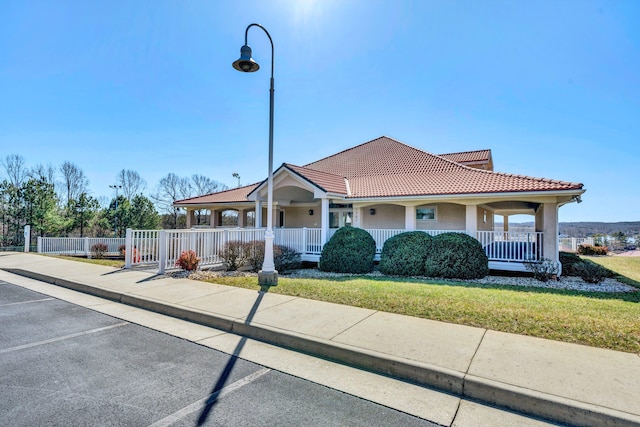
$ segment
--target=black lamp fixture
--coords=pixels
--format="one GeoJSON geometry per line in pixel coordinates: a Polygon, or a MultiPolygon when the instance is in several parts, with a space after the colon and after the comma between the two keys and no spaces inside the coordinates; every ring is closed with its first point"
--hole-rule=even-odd
{"type": "Polygon", "coordinates": [[[370,208],[372,209],[369,209],[369,214],[371,215],[375,215],[376,211],[374,208],[370,208]]]}
{"type": "Polygon", "coordinates": [[[308,213],[309,213],[310,216],[313,216],[314,215],[314,211],[313,209],[309,209],[308,213]]]}

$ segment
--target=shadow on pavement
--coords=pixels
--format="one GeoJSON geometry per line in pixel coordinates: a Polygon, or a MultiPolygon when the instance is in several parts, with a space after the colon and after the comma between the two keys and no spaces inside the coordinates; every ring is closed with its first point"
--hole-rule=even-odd
{"type": "MultiPolygon", "coordinates": [[[[242,350],[247,340],[247,337],[242,337],[233,352],[223,371],[212,389],[210,395],[205,404],[198,418],[197,426],[202,426],[207,420],[214,406],[217,402],[218,396],[224,387],[232,372],[242,350]]],[[[257,311],[260,304],[264,296],[268,292],[269,286],[262,286],[257,298],[252,307],[244,323],[246,324],[250,324],[257,311]]]]}

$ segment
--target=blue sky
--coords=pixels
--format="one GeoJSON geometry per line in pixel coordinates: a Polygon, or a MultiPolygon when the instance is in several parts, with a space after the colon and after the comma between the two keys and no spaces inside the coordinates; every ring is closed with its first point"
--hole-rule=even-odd
{"type": "Polygon", "coordinates": [[[266,27],[275,43],[275,167],[284,162],[301,165],[384,135],[436,154],[490,148],[498,171],[585,183],[584,203],[562,207],[560,221],[640,221],[639,173],[640,143],[640,1],[427,1],[326,0],[198,1],[68,1],[0,0],[0,157],[19,153],[29,166],[74,162],[84,170],[94,196],[114,196],[109,188],[121,168],[137,170],[153,192],[160,178],[171,172],[181,176],[202,174],[233,187],[238,184],[232,173],[240,173],[242,185],[260,181],[267,175],[270,47],[267,36],[255,27],[249,31],[249,43],[262,70],[252,74],[237,73],[230,65],[238,57],[247,25],[256,21],[266,27]]]}

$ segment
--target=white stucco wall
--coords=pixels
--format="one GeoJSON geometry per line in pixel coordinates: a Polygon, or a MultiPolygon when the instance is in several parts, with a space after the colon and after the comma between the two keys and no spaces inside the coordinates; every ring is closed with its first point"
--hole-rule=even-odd
{"type": "Polygon", "coordinates": [[[301,228],[305,227],[314,228],[320,228],[321,222],[320,207],[287,207],[283,208],[285,212],[285,228],[301,228]],[[309,209],[313,209],[314,213],[313,215],[309,215],[309,209]]]}
{"type": "Polygon", "coordinates": [[[466,230],[466,208],[464,205],[450,204],[431,204],[416,207],[419,208],[436,207],[436,220],[417,220],[416,227],[419,230],[466,230]]]}
{"type": "Polygon", "coordinates": [[[374,205],[362,209],[362,228],[381,229],[405,229],[404,214],[405,209],[403,206],[393,205],[374,205]],[[370,209],[375,209],[375,215],[370,214],[370,209]]]}

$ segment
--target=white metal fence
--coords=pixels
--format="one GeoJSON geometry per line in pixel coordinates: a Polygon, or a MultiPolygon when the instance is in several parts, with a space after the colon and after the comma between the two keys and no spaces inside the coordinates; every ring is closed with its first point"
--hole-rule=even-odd
{"type": "Polygon", "coordinates": [[[579,246],[583,244],[594,245],[594,240],[591,236],[586,238],[559,238],[559,250],[569,252],[577,252],[579,246]]]}
{"type": "MultiPolygon", "coordinates": [[[[181,253],[186,250],[194,250],[201,260],[200,265],[205,266],[219,265],[223,262],[222,254],[226,244],[233,241],[243,242],[260,241],[264,240],[265,229],[253,229],[230,228],[226,229],[155,230],[127,230],[127,245],[125,261],[125,267],[148,264],[157,265],[160,274],[174,267],[181,253]]],[[[321,228],[301,228],[293,229],[279,228],[274,230],[275,237],[274,244],[290,247],[300,253],[303,260],[312,261],[317,261],[323,247],[321,228]]],[[[367,229],[376,243],[376,257],[380,254],[385,241],[392,236],[407,231],[403,229],[367,229]]],[[[455,232],[464,233],[464,230],[423,230],[428,234],[435,235],[447,232],[455,232]]],[[[335,233],[336,229],[329,229],[327,235],[327,241],[335,233]]]]}
{"type": "Polygon", "coordinates": [[[39,236],[37,240],[37,253],[64,255],[74,255],[92,257],[91,247],[97,243],[102,243],[107,245],[107,249],[106,253],[109,255],[119,255],[119,250],[120,246],[125,245],[125,238],[101,238],[79,237],[43,237],[39,236]]]}
{"type": "MultiPolygon", "coordinates": [[[[126,238],[61,238],[39,237],[37,251],[41,253],[91,256],[91,246],[96,243],[105,243],[108,247],[108,253],[115,255],[119,253],[119,247],[125,244],[125,268],[140,265],[157,266],[160,274],[173,267],[182,252],[186,250],[194,250],[201,260],[201,266],[209,266],[221,264],[223,260],[221,256],[226,244],[232,241],[247,242],[264,240],[265,229],[252,229],[230,228],[225,229],[157,230],[134,230],[128,229],[126,238]]],[[[476,235],[489,259],[493,261],[512,261],[519,262],[543,259],[543,232],[509,232],[479,231],[476,235]]],[[[302,260],[317,261],[323,246],[321,228],[304,228],[292,229],[280,228],[274,230],[276,244],[289,247],[302,254],[302,260]]],[[[376,257],[380,254],[386,240],[405,231],[405,229],[367,229],[376,243],[376,257]]],[[[565,239],[560,239],[560,250],[577,250],[577,246],[593,239],[573,239],[567,243],[565,239]]],[[[421,230],[433,236],[448,232],[464,233],[464,230],[421,230]]],[[[329,229],[327,235],[327,241],[335,233],[336,229],[329,229]]]]}

